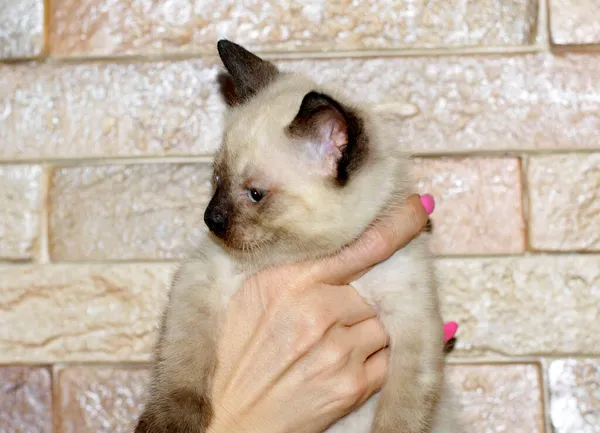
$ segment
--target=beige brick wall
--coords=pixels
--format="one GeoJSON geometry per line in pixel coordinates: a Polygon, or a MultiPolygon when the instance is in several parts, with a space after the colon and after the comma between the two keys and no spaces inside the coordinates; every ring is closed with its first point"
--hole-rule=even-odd
{"type": "Polygon", "coordinates": [[[223,107],[214,81],[220,65],[213,49],[217,38],[226,36],[270,56],[283,67],[303,71],[322,81],[336,80],[357,96],[385,106],[398,117],[398,144],[417,156],[414,173],[420,190],[433,193],[437,200],[433,249],[436,254],[445,318],[461,322],[458,345],[451,357],[450,378],[456,387],[468,433],[600,433],[600,36],[599,3],[595,0],[391,0],[343,1],[83,0],[0,0],[0,373],[0,433],[128,432],[140,409],[157,319],[165,300],[165,287],[177,260],[187,255],[203,229],[201,209],[207,201],[210,156],[220,141],[223,107]]]}

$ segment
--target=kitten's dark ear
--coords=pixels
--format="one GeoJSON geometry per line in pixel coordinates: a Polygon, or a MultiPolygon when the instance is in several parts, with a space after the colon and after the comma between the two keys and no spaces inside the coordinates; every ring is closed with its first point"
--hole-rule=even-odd
{"type": "Polygon", "coordinates": [[[344,185],[352,174],[362,165],[367,153],[367,138],[364,132],[361,119],[351,110],[344,107],[329,96],[316,92],[310,92],[304,97],[297,115],[288,128],[288,132],[292,138],[298,139],[303,147],[302,153],[309,163],[316,164],[323,175],[333,177],[339,185],[344,185]]]}
{"type": "Polygon", "coordinates": [[[228,76],[219,76],[219,82],[224,98],[229,105],[236,105],[249,99],[275,79],[279,72],[275,65],[258,57],[241,46],[227,40],[220,40],[217,44],[218,53],[225,67],[231,76],[228,82],[228,76]]]}
{"type": "Polygon", "coordinates": [[[227,105],[231,107],[241,104],[244,100],[238,95],[237,91],[236,86],[230,74],[224,71],[220,71],[217,76],[217,82],[219,86],[219,90],[222,97],[224,101],[227,105]]]}

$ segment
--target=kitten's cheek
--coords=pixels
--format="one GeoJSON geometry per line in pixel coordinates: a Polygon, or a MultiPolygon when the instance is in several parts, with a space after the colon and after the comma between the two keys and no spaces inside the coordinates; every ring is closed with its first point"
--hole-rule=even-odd
{"type": "Polygon", "coordinates": [[[233,222],[230,227],[226,241],[231,247],[236,248],[242,248],[243,245],[248,245],[256,242],[260,240],[260,238],[256,236],[256,228],[252,227],[249,227],[239,223],[233,222]]]}
{"type": "Polygon", "coordinates": [[[258,226],[248,226],[250,227],[246,227],[241,230],[243,236],[246,241],[258,242],[262,240],[263,239],[265,235],[265,230],[258,226]]]}
{"type": "Polygon", "coordinates": [[[265,231],[260,227],[255,227],[253,231],[253,237],[258,240],[262,239],[265,235],[265,231]]]}

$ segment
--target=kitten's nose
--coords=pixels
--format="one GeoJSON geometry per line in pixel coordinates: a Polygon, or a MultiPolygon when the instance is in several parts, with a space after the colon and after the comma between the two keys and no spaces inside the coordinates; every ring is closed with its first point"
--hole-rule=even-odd
{"type": "Polygon", "coordinates": [[[219,206],[211,206],[209,205],[206,210],[204,215],[204,219],[205,223],[211,232],[219,237],[223,237],[227,231],[229,222],[229,211],[219,206]]]}

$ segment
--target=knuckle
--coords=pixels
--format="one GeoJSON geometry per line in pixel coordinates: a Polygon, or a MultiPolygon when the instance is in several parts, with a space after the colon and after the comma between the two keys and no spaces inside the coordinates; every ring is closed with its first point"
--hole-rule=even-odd
{"type": "Polygon", "coordinates": [[[348,406],[353,406],[359,402],[368,390],[367,381],[365,375],[361,373],[353,373],[347,375],[340,381],[338,389],[340,399],[348,406]]]}
{"type": "Polygon", "coordinates": [[[306,310],[303,315],[303,325],[307,328],[311,328],[321,336],[325,334],[332,325],[336,323],[336,318],[335,309],[327,301],[327,297],[323,295],[322,287],[318,286],[314,286],[310,292],[306,294],[306,298],[304,301],[307,306],[306,310]]]}
{"type": "Polygon", "coordinates": [[[308,331],[316,335],[320,338],[325,332],[329,326],[329,321],[328,321],[326,312],[325,312],[318,308],[312,308],[303,313],[301,321],[301,326],[308,331]]]}
{"type": "Polygon", "coordinates": [[[291,344],[291,347],[294,352],[300,354],[304,354],[311,350],[319,342],[323,335],[314,328],[301,328],[296,331],[295,336],[291,344]]]}
{"type": "Polygon", "coordinates": [[[297,320],[295,325],[295,337],[292,343],[293,350],[300,353],[305,353],[318,344],[325,334],[329,326],[325,317],[316,311],[310,310],[303,312],[299,312],[300,316],[297,320]]]}
{"type": "Polygon", "coordinates": [[[325,353],[325,357],[329,365],[338,365],[342,363],[348,358],[349,352],[346,348],[339,344],[332,343],[327,346],[325,353]]]}
{"type": "Polygon", "coordinates": [[[392,255],[395,251],[396,247],[392,236],[385,236],[379,233],[378,233],[374,240],[373,251],[376,256],[381,259],[386,259],[392,255]]]}

